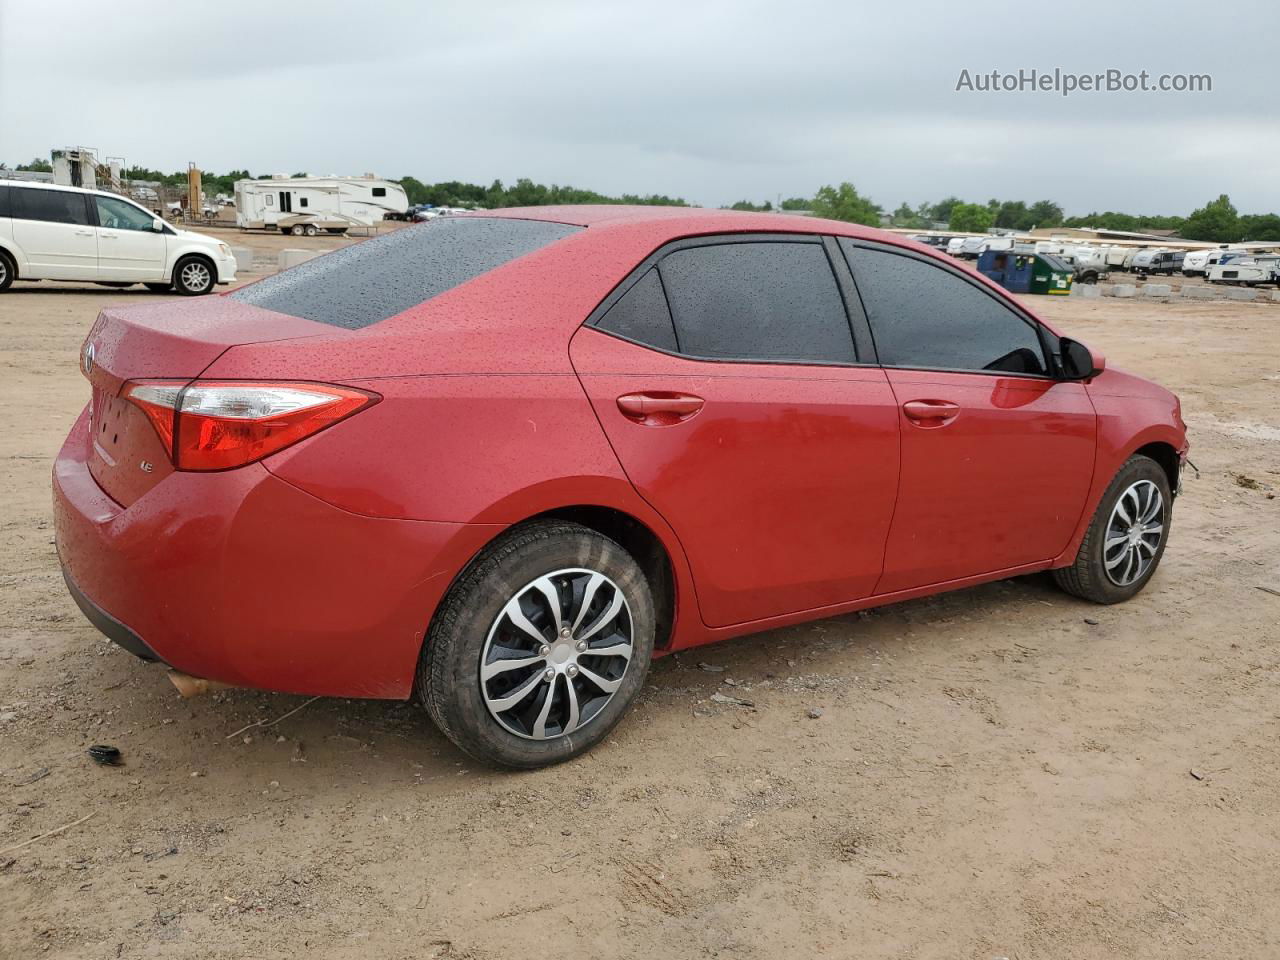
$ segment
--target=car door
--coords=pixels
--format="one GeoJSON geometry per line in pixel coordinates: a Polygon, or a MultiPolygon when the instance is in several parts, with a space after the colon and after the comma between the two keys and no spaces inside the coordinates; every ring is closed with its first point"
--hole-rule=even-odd
{"type": "Polygon", "coordinates": [[[127,281],[138,282],[163,280],[167,253],[165,234],[153,230],[154,215],[120,198],[101,195],[91,195],[97,220],[98,278],[107,281],[127,281]]]}
{"type": "Polygon", "coordinates": [[[760,235],[679,241],[649,258],[597,310],[571,342],[571,362],[632,485],[674,528],[689,561],[704,623],[726,627],[869,596],[879,578],[897,483],[899,431],[894,398],[883,371],[865,361],[871,345],[862,325],[857,349],[844,299],[853,295],[833,244],[814,236],[760,235]]]}
{"type": "Polygon", "coordinates": [[[883,594],[1004,570],[1053,558],[1067,546],[1084,508],[1092,476],[1096,437],[1096,415],[1083,383],[1055,380],[1040,326],[1013,303],[958,269],[894,248],[842,239],[882,364],[898,403],[902,437],[902,467],[894,520],[887,540],[884,574],[875,592],[883,594]]]}
{"type": "Polygon", "coordinates": [[[30,187],[11,187],[10,196],[13,236],[16,245],[21,249],[28,263],[21,273],[27,279],[96,280],[97,276],[97,239],[90,218],[87,194],[73,191],[30,187]]]}

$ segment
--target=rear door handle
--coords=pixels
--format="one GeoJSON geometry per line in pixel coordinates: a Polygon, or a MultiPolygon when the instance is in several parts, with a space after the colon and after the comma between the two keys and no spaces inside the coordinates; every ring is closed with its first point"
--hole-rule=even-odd
{"type": "Polygon", "coordinates": [[[75,231],[75,235],[80,236],[94,236],[94,233],[91,231],[75,231]]]}
{"type": "Polygon", "coordinates": [[[907,401],[902,406],[905,416],[917,424],[924,427],[933,427],[945,425],[955,419],[960,411],[959,405],[948,401],[928,399],[907,401]]]}
{"type": "Polygon", "coordinates": [[[704,400],[694,395],[661,391],[626,394],[618,397],[616,403],[623,415],[635,422],[650,425],[668,425],[684,421],[696,415],[703,408],[704,400]]]}

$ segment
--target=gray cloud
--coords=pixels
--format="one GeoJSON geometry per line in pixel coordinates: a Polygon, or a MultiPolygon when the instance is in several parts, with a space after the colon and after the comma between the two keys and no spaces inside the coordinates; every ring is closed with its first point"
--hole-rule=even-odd
{"type": "Polygon", "coordinates": [[[97,4],[0,0],[0,158],[12,163],[76,142],[152,167],[179,169],[190,159],[211,170],[348,172],[485,182],[522,176],[616,192],[662,192],[715,206],[743,198],[808,195],[820,184],[848,179],[885,206],[957,194],[967,198],[1054,198],[1076,213],[1096,209],[1184,213],[1224,190],[1245,211],[1280,210],[1278,188],[1257,161],[1280,148],[1280,130],[1269,68],[1276,40],[1270,4],[1238,3],[1226,17],[1195,3],[1166,3],[1157,10],[1115,4],[1092,13],[1068,6],[992,7],[956,3],[742,2],[399,2],[276,4],[225,0],[189,18],[159,0],[116,3],[108,18],[97,4]],[[983,94],[954,92],[960,71],[1032,69],[1212,74],[1213,92],[1202,94],[983,94]],[[199,23],[199,44],[182,35],[189,19],[199,23]]]}

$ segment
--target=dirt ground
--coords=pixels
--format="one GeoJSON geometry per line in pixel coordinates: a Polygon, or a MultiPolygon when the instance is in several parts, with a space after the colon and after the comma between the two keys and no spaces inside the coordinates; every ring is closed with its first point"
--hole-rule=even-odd
{"type": "MultiPolygon", "coordinates": [[[[1040,575],[765,634],[659,660],[640,705],[601,748],[577,763],[520,775],[489,772],[458,754],[415,705],[232,692],[180,701],[160,669],[136,660],[97,635],[64,592],[51,537],[50,460],[87,395],[76,352],[101,305],[157,296],[46,284],[20,285],[0,300],[0,849],[74,823],[67,830],[0,854],[0,956],[209,958],[307,955],[344,958],[511,957],[1160,958],[1275,958],[1280,932],[1280,752],[1280,593],[1280,489],[1280,305],[1033,298],[1033,306],[1106,353],[1111,363],[1155,377],[1181,394],[1200,477],[1188,476],[1162,567],[1146,591],[1124,606],[1098,608],[1060,594],[1040,575]],[[84,751],[99,742],[120,747],[124,766],[97,767],[84,751]],[[717,690],[753,705],[713,703],[717,690]]],[[[334,247],[334,239],[252,237],[266,260],[281,246],[334,247]]]]}

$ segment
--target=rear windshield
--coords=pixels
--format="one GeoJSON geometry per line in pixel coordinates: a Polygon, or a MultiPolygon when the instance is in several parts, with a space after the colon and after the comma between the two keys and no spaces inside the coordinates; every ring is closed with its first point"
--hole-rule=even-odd
{"type": "Polygon", "coordinates": [[[402,312],[500,266],[582,229],[577,226],[534,220],[461,216],[444,218],[400,230],[344,248],[231,293],[230,298],[274,311],[348,329],[363,328],[402,312]]]}

